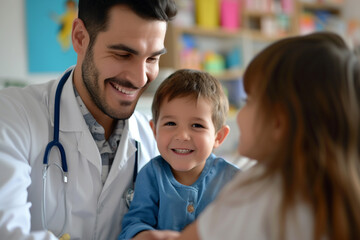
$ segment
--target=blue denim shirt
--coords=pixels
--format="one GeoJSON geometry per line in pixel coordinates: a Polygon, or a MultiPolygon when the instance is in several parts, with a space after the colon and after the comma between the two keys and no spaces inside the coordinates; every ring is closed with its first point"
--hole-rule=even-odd
{"type": "Polygon", "coordinates": [[[230,181],[238,170],[238,167],[226,161],[211,154],[207,160],[201,175],[193,185],[187,186],[180,183],[175,179],[171,171],[170,165],[160,156],[153,159],[142,168],[138,175],[135,186],[134,198],[131,204],[129,211],[124,217],[122,223],[122,231],[118,239],[129,239],[138,233],[145,230],[172,230],[181,231],[189,224],[194,221],[197,217],[205,208],[210,203],[215,199],[219,192],[226,183],[230,181]]]}

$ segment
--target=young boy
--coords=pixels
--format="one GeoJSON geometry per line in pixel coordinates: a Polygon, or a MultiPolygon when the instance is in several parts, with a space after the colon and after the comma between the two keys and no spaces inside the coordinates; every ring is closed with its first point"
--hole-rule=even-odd
{"type": "Polygon", "coordinates": [[[147,230],[171,230],[180,231],[195,219],[209,203],[213,201],[221,189],[234,175],[238,171],[237,167],[221,158],[216,157],[211,151],[222,144],[229,132],[229,128],[225,123],[228,110],[228,101],[219,82],[209,74],[204,72],[186,69],[177,71],[164,80],[155,93],[152,109],[153,118],[150,123],[154,133],[161,156],[154,158],[139,172],[135,187],[135,194],[128,213],[126,214],[122,223],[122,232],[118,239],[127,239],[145,234],[147,230]]]}

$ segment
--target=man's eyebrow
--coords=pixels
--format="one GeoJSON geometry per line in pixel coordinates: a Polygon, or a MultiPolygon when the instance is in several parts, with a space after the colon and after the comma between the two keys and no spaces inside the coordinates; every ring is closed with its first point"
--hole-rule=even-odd
{"type": "Polygon", "coordinates": [[[115,45],[109,45],[108,48],[114,50],[118,50],[125,51],[131,53],[135,55],[138,55],[139,53],[138,51],[127,46],[123,44],[117,44],[115,45]]]}
{"type": "MultiPolygon", "coordinates": [[[[123,44],[118,44],[114,45],[109,45],[108,47],[109,49],[125,51],[135,55],[139,55],[139,52],[136,50],[123,44]]],[[[167,52],[166,48],[164,48],[151,54],[151,56],[155,56],[165,54],[167,52]]]]}
{"type": "Polygon", "coordinates": [[[167,53],[167,49],[165,48],[162,49],[153,53],[151,56],[156,56],[161,55],[167,53]]]}

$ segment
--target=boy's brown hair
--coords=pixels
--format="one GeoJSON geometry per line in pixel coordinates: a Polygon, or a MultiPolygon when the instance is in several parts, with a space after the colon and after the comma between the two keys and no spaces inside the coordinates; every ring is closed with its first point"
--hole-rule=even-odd
{"type": "Polygon", "coordinates": [[[165,101],[169,102],[175,98],[190,97],[194,98],[195,101],[201,97],[209,101],[212,106],[212,120],[216,131],[218,131],[225,123],[227,115],[229,109],[229,105],[227,97],[224,93],[220,82],[214,77],[207,72],[188,69],[181,69],[176,71],[169,76],[161,83],[156,92],[154,98],[152,105],[152,112],[154,124],[156,125],[160,112],[161,104],[165,101]]]}

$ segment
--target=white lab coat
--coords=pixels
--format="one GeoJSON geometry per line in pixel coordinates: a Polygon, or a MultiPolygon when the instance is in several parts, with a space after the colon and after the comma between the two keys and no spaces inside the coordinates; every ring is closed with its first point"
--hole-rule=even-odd
{"type": "MultiPolygon", "coordinates": [[[[134,139],[140,142],[139,168],[159,153],[147,118],[137,112],[126,122],[123,134],[110,172],[104,186],[101,180],[101,158],[97,147],[80,111],[73,92],[72,73],[65,85],[61,96],[60,115],[60,140],[65,148],[69,173],[68,183],[64,186],[60,172],[56,167],[51,167],[47,176],[46,203],[46,216],[49,229],[56,234],[60,232],[65,220],[65,213],[63,197],[65,190],[67,208],[65,233],[69,233],[72,239],[100,239],[105,240],[116,239],[121,229],[121,221],[127,209],[124,199],[124,193],[132,181],[134,164],[135,148],[134,139]]],[[[42,229],[41,216],[43,155],[46,145],[53,137],[54,95],[60,79],[36,86],[29,86],[24,89],[9,88],[0,91],[0,239],[56,239],[53,235],[42,229]]],[[[50,152],[49,162],[56,162],[61,165],[57,149],[50,152]]]]}

